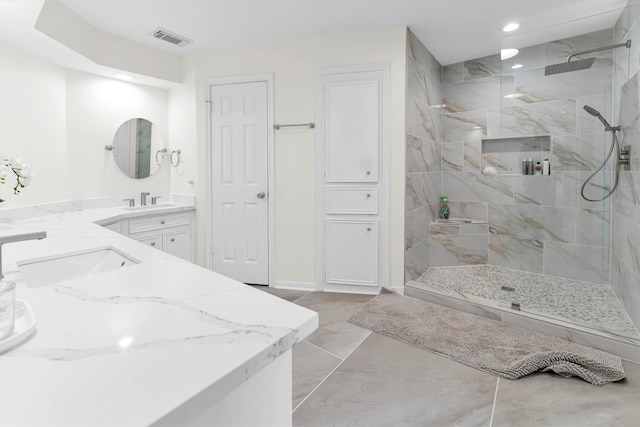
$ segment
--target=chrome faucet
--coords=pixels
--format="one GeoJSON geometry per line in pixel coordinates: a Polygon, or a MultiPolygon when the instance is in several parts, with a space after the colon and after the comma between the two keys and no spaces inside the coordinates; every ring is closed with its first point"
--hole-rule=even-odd
{"type": "Polygon", "coordinates": [[[147,204],[147,200],[146,200],[148,195],[150,195],[150,193],[148,192],[141,192],[141,204],[142,206],[146,206],[147,204]]]}
{"type": "Polygon", "coordinates": [[[5,276],[2,273],[2,245],[15,242],[31,240],[39,240],[47,237],[46,231],[41,231],[39,232],[35,232],[21,233],[12,235],[4,236],[0,236],[0,280],[5,276]]]}

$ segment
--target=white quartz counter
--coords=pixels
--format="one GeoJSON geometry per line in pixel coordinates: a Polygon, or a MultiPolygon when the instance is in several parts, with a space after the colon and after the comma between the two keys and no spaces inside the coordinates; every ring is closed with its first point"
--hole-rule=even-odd
{"type": "MultiPolygon", "coordinates": [[[[121,208],[104,208],[59,214],[0,224],[0,235],[10,233],[17,228],[47,231],[48,237],[43,240],[7,244],[2,249],[2,263],[5,279],[17,282],[16,298],[28,302],[37,320],[37,332],[21,346],[0,355],[0,425],[71,425],[94,426],[149,425],[206,392],[207,401],[214,402],[238,387],[316,329],[318,320],[315,313],[105,229],[95,224],[152,213],[144,210],[131,211],[121,208]],[[106,246],[111,246],[139,260],[139,264],[83,278],[36,288],[30,287],[22,278],[16,263],[29,259],[106,246]]],[[[167,213],[193,208],[176,206],[154,209],[153,213],[167,213]]]]}

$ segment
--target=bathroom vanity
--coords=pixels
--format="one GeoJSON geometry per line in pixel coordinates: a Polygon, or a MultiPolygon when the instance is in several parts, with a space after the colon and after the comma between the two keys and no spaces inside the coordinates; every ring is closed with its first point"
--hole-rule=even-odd
{"type": "Polygon", "coordinates": [[[47,231],[46,240],[5,244],[2,261],[5,278],[16,282],[16,298],[27,303],[35,319],[37,331],[21,345],[0,355],[0,426],[31,425],[89,425],[93,426],[150,425],[291,425],[291,354],[293,345],[317,329],[318,318],[316,313],[200,267],[170,253],[157,250],[149,242],[171,243],[172,233],[179,227],[191,228],[193,207],[171,206],[136,211],[123,208],[89,209],[0,223],[0,232],[10,233],[12,227],[47,231]],[[122,257],[102,271],[75,274],[88,264],[83,255],[96,251],[122,257]],[[41,274],[43,281],[31,280],[26,267],[36,265],[35,270],[50,268],[51,274],[41,274]],[[58,266],[61,258],[74,260],[62,272],[58,266]],[[55,274],[64,274],[52,282],[46,281],[55,274]]]}

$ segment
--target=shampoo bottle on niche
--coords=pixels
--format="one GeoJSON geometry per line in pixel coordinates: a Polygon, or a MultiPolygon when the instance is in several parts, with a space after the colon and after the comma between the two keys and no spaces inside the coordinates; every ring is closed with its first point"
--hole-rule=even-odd
{"type": "Polygon", "coordinates": [[[550,169],[549,158],[545,157],[543,161],[543,167],[542,174],[545,175],[550,175],[550,169]]]}
{"type": "Polygon", "coordinates": [[[444,196],[440,196],[440,203],[439,218],[442,219],[446,220],[450,217],[449,216],[448,197],[444,196]]]}

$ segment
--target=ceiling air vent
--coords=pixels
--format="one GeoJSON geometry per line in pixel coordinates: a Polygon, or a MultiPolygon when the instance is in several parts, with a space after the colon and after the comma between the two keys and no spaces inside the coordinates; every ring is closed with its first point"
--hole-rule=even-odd
{"type": "Polygon", "coordinates": [[[185,37],[169,31],[162,28],[159,28],[154,31],[153,36],[158,39],[163,40],[178,46],[183,46],[193,41],[185,37]]]}

